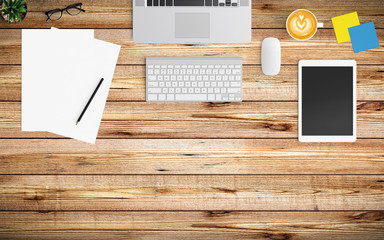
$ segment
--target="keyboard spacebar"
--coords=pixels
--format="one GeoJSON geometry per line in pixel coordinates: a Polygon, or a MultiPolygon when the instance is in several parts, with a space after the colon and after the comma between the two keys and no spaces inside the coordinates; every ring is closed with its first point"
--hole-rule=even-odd
{"type": "Polygon", "coordinates": [[[174,0],[174,6],[204,6],[204,0],[174,0]]]}
{"type": "Polygon", "coordinates": [[[175,100],[178,101],[207,101],[207,95],[205,94],[176,94],[175,96],[175,100]]]}

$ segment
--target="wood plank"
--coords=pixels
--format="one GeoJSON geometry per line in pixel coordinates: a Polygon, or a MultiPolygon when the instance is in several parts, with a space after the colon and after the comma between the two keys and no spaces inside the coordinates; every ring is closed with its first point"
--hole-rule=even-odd
{"type": "Polygon", "coordinates": [[[106,140],[98,139],[96,146],[72,140],[56,139],[44,139],[24,140],[20,139],[2,139],[0,143],[0,174],[160,174],[384,174],[384,140],[359,140],[355,143],[300,143],[296,140],[273,139],[269,140],[254,140],[188,139],[164,139],[154,140],[146,139],[106,140]]]}
{"type": "MultiPolygon", "coordinates": [[[[302,59],[354,59],[360,64],[384,64],[384,48],[382,44],[384,41],[384,29],[376,29],[376,30],[381,47],[355,54],[352,47],[351,43],[347,42],[338,44],[335,37],[333,29],[320,29],[316,35],[309,41],[304,41],[300,42],[292,39],[284,29],[256,29],[252,31],[252,42],[248,44],[135,44],[132,40],[132,29],[97,29],[95,32],[95,38],[118,44],[122,46],[119,57],[118,64],[145,64],[145,57],[154,56],[239,56],[243,58],[243,64],[260,64],[260,52],[262,40],[266,37],[274,36],[280,40],[282,51],[282,64],[295,64],[302,59]]],[[[0,29],[0,64],[21,64],[21,30],[15,29],[0,29]]]]}
{"type": "Polygon", "coordinates": [[[5,239],[100,239],[212,239],[319,239],[380,239],[384,234],[383,222],[384,218],[384,212],[380,211],[368,212],[241,212],[219,211],[208,211],[206,212],[2,212],[0,216],[0,238],[5,239]]]}
{"type": "MultiPolygon", "coordinates": [[[[243,65],[243,101],[266,101],[270,100],[291,101],[297,101],[297,66],[289,65],[283,65],[278,76],[267,76],[263,74],[259,65],[243,65]]],[[[141,65],[117,65],[108,98],[109,101],[145,101],[145,66],[141,65]]],[[[357,71],[357,99],[360,101],[384,101],[384,65],[359,65],[357,71]]],[[[21,101],[21,67],[18,65],[0,65],[0,101],[21,101]]]]}
{"type": "MultiPolygon", "coordinates": [[[[297,138],[297,102],[249,102],[220,104],[206,103],[189,103],[181,104],[177,103],[107,102],[99,132],[98,138],[297,138]]],[[[382,102],[358,102],[357,107],[357,138],[384,138],[384,101],[382,102]]],[[[21,104],[13,102],[0,102],[0,138],[64,138],[61,136],[44,132],[21,132],[21,104]]]]}
{"type": "MultiPolygon", "coordinates": [[[[340,0],[336,1],[328,0],[316,0],[305,2],[298,0],[285,1],[283,0],[254,0],[252,7],[252,28],[285,28],[285,21],[289,14],[295,9],[302,8],[313,11],[319,21],[324,23],[324,27],[328,28],[332,28],[331,18],[337,16],[351,12],[358,11],[360,22],[363,23],[374,21],[376,28],[384,28],[384,23],[383,14],[384,8],[381,0],[363,1],[358,1],[340,0]]],[[[28,2],[28,13],[26,19],[19,24],[7,24],[1,20],[0,24],[0,28],[49,28],[52,26],[60,28],[132,28],[132,0],[116,0],[112,1],[94,0],[82,0],[83,8],[87,11],[74,17],[64,14],[61,20],[54,22],[45,22],[46,17],[43,13],[49,10],[59,8],[63,8],[69,4],[65,1],[60,2],[52,0],[46,1],[33,0],[28,2]]]]}
{"type": "Polygon", "coordinates": [[[0,175],[0,210],[145,210],[250,210],[348,210],[384,210],[384,175],[264,175],[223,175],[217,176],[207,175],[82,175],[0,175]]]}

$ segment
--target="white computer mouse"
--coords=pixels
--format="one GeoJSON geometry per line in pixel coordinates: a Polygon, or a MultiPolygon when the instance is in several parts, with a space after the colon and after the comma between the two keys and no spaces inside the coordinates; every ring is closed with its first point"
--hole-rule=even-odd
{"type": "Polygon", "coordinates": [[[261,54],[261,62],[262,70],[265,75],[276,75],[280,72],[281,56],[280,42],[277,38],[269,37],[269,38],[265,38],[262,43],[261,54]]]}

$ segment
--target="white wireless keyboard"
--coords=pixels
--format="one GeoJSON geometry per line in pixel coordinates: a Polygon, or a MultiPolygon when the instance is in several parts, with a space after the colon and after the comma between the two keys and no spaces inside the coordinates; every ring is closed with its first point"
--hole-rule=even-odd
{"type": "Polygon", "coordinates": [[[242,102],[242,57],[146,57],[146,102],[225,102],[229,101],[234,102],[242,102]]]}

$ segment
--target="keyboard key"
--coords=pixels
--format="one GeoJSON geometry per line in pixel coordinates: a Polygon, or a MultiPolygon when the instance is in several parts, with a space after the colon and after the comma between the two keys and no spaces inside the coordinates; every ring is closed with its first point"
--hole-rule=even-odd
{"type": "Polygon", "coordinates": [[[176,101],[207,101],[207,95],[205,94],[175,94],[175,97],[176,101]]]}
{"type": "Polygon", "coordinates": [[[226,6],[231,6],[231,0],[226,0],[226,6]]]}
{"type": "Polygon", "coordinates": [[[165,0],[160,0],[160,6],[165,6],[165,0]]]}
{"type": "Polygon", "coordinates": [[[158,6],[159,4],[159,0],[154,0],[153,2],[153,6],[158,6]]]}
{"type": "Polygon", "coordinates": [[[205,4],[204,5],[204,0],[174,0],[174,6],[204,6],[205,4]]]}
{"type": "Polygon", "coordinates": [[[215,101],[215,94],[208,94],[208,101],[215,101]]]}
{"type": "Polygon", "coordinates": [[[212,0],[205,0],[205,6],[212,6],[212,0]]]}
{"type": "Polygon", "coordinates": [[[239,69],[234,69],[232,73],[232,74],[236,75],[237,74],[241,74],[241,70],[239,69]]]}
{"type": "Polygon", "coordinates": [[[239,88],[229,88],[227,89],[228,93],[241,93],[241,89],[239,88]]]}
{"type": "Polygon", "coordinates": [[[167,96],[167,100],[170,101],[174,101],[175,95],[173,94],[168,94],[167,96]]]}
{"type": "Polygon", "coordinates": [[[156,101],[157,99],[157,94],[148,94],[148,96],[147,100],[150,101],[156,101]]]}
{"type": "Polygon", "coordinates": [[[152,81],[156,80],[156,76],[152,75],[149,75],[148,78],[148,80],[152,81]]]}
{"type": "Polygon", "coordinates": [[[148,82],[148,87],[158,87],[158,82],[148,82]]]}
{"type": "Polygon", "coordinates": [[[148,88],[148,93],[161,93],[161,88],[148,88]]]}
{"type": "Polygon", "coordinates": [[[166,6],[173,6],[173,1],[171,0],[166,0],[166,6]]]}
{"type": "Polygon", "coordinates": [[[166,99],[166,95],[164,94],[159,94],[159,96],[158,96],[160,101],[165,101],[166,99]]]}
{"type": "Polygon", "coordinates": [[[230,83],[231,87],[241,87],[241,82],[232,82],[230,83]]]}

